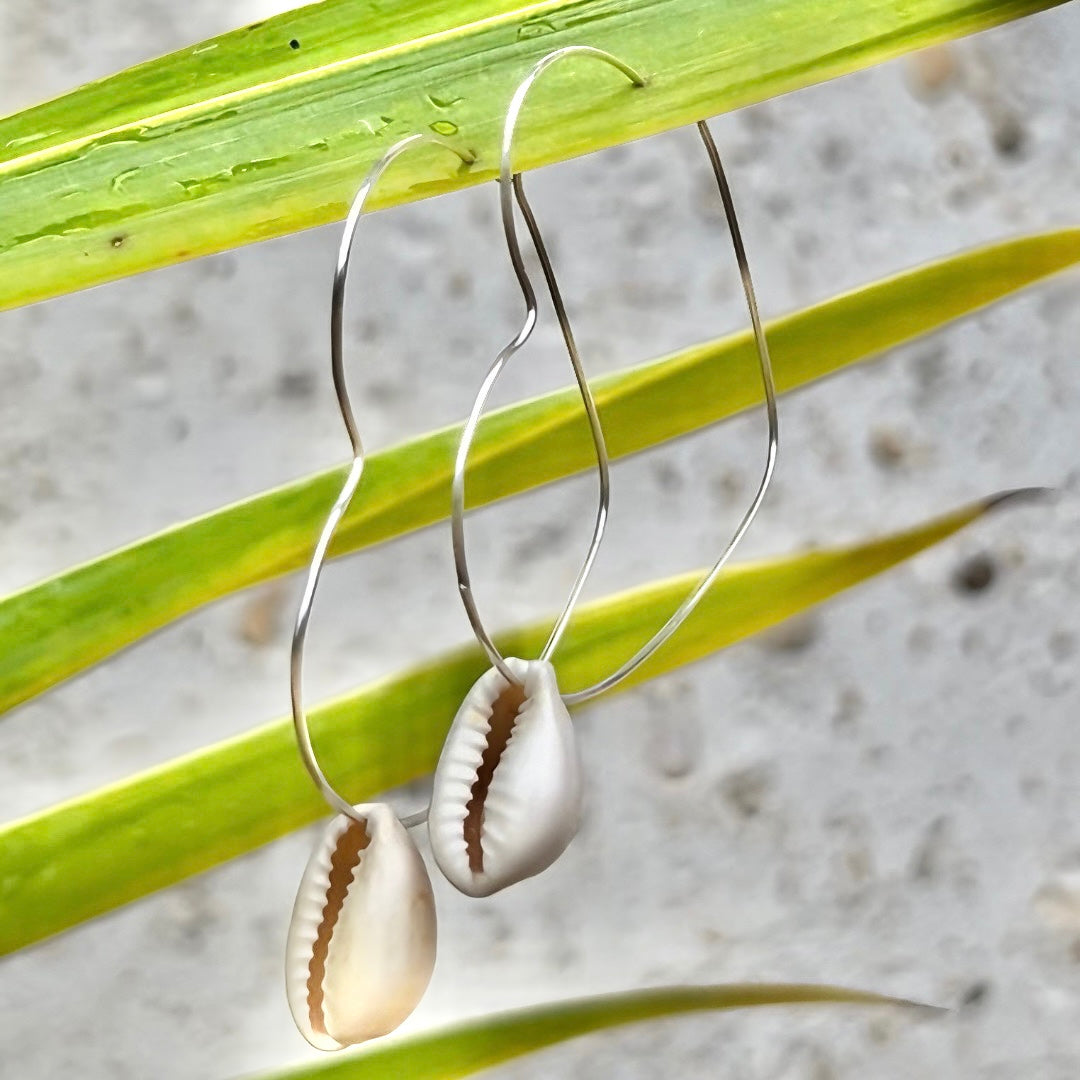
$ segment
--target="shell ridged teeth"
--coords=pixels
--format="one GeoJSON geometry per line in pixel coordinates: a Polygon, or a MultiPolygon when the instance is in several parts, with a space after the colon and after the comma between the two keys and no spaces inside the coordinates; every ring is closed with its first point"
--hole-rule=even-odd
{"type": "Polygon", "coordinates": [[[297,895],[287,943],[286,982],[289,1005],[300,1032],[317,1049],[334,1050],[390,1033],[414,1010],[429,983],[435,960],[436,932],[435,909],[430,880],[420,854],[403,826],[388,806],[375,804],[355,807],[365,819],[364,825],[340,814],[328,824],[307,865],[297,895]]]}
{"type": "Polygon", "coordinates": [[[486,896],[542,871],[559,856],[576,833],[580,818],[582,791],[580,765],[569,715],[560,697],[552,667],[545,661],[507,660],[521,686],[512,685],[494,668],[475,682],[451,725],[435,774],[428,826],[433,855],[442,872],[460,891],[471,896],[486,896]]]}

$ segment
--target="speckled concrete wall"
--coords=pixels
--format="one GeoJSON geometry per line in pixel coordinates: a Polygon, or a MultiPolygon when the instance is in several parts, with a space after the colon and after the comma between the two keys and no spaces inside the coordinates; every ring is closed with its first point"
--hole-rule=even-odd
{"type": "MultiPolygon", "coordinates": [[[[682,1078],[1073,1080],[1080,1072],[1080,846],[1077,647],[1080,640],[1080,363],[1080,279],[1075,274],[783,402],[784,453],[776,486],[744,554],[778,553],[904,525],[996,488],[1056,484],[1057,503],[1008,512],[777,633],[581,714],[580,731],[591,785],[583,834],[552,871],[487,902],[469,902],[440,887],[443,944],[433,987],[414,1024],[557,996],[665,982],[753,979],[830,980],[963,1005],[935,1023],[851,1011],[694,1018],[593,1037],[503,1070],[503,1077],[682,1078]]],[[[323,355],[326,282],[339,232],[334,227],[223,255],[0,316],[0,588],[11,589],[129,539],[345,457],[323,355]]],[[[1069,6],[940,51],[895,63],[717,120],[766,312],[778,313],[931,257],[1004,235],[1080,221],[1080,16],[1069,6]]],[[[283,934],[310,837],[301,834],[0,964],[0,1075],[24,1078],[216,1078],[305,1057],[279,985],[283,934]]],[[[298,584],[292,579],[216,605],[12,715],[0,727],[0,813],[10,818],[250,727],[287,709],[287,626],[298,584]]],[[[742,325],[738,284],[707,170],[692,132],[679,132],[546,171],[533,181],[589,365],[602,371],[742,325]]],[[[460,417],[481,369],[515,324],[519,302],[506,269],[490,187],[374,218],[347,326],[372,445],[460,417]]],[[[590,590],[594,593],[705,563],[751,493],[764,442],[762,417],[750,417],[616,468],[613,527],[590,590]]],[[[332,567],[312,638],[310,688],[322,697],[467,637],[441,529],[332,567]]],[[[2,0],[0,107],[6,111],[261,14],[255,3],[2,0]]],[[[568,586],[586,536],[595,489],[583,479],[482,514],[472,530],[485,603],[503,622],[546,610],[552,590],[568,586]]],[[[551,325],[502,397],[566,381],[551,325]]]]}

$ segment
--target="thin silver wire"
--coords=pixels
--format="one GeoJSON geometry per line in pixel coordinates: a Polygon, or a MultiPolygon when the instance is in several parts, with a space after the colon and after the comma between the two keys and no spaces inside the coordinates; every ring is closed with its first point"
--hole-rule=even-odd
{"type": "Polygon", "coordinates": [[[707,152],[721,196],[753,329],[764,390],[768,424],[768,447],[765,469],[755,496],[729,543],[711,569],[661,628],[623,664],[608,676],[589,687],[563,696],[564,702],[569,705],[579,704],[609,690],[631,674],[671,637],[696,607],[718,576],[758,513],[774,473],[777,458],[779,430],[774,378],[766,337],[762,325],[747,258],[730,189],[717,148],[707,123],[700,120],[697,127],[707,152]]]}
{"type": "MultiPolygon", "coordinates": [[[[320,766],[312,744],[307,716],[303,704],[303,663],[305,642],[315,593],[331,540],[360,483],[365,461],[364,449],[347,388],[343,356],[342,329],[347,275],[355,234],[369,195],[391,163],[405,151],[420,143],[432,143],[446,148],[468,165],[475,160],[473,155],[436,136],[423,133],[409,136],[392,146],[370,171],[353,200],[345,224],[333,280],[330,324],[331,368],[337,401],[353,452],[353,460],[345,481],[326,519],[315,547],[301,596],[291,643],[290,684],[293,722],[300,756],[308,772],[325,799],[333,809],[361,823],[365,820],[331,785],[320,766]]],[[[427,820],[425,810],[400,819],[407,828],[427,820]]]]}
{"type": "Polygon", "coordinates": [[[459,593],[475,636],[495,668],[512,684],[520,683],[485,628],[476,603],[468,567],[464,532],[466,464],[477,428],[492,388],[507,364],[531,336],[537,320],[536,294],[525,266],[517,231],[513,202],[516,198],[537,254],[584,405],[597,458],[599,485],[598,507],[589,548],[565,604],[539,657],[548,660],[561,640],[595,560],[606,526],[610,497],[609,457],[598,412],[579,354],[561,294],[542,235],[525,194],[521,176],[512,169],[513,142],[518,120],[529,91],[543,71],[569,55],[588,56],[603,61],[621,71],[637,88],[645,85],[645,79],[634,69],[609,53],[587,46],[569,46],[550,53],[538,62],[518,87],[512,99],[504,122],[499,179],[501,216],[509,255],[526,304],[526,315],[519,331],[497,356],[481,384],[459,442],[452,479],[451,531],[459,593]]]}

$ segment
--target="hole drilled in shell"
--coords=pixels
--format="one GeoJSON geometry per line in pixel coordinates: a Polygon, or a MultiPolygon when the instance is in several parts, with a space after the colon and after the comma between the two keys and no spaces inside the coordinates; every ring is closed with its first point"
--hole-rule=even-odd
{"type": "Polygon", "coordinates": [[[482,873],[484,869],[484,857],[482,841],[485,802],[496,770],[513,732],[515,721],[526,698],[524,685],[510,684],[492,704],[486,744],[477,773],[476,779],[471,788],[463,828],[470,869],[473,873],[482,873]]]}
{"type": "Polygon", "coordinates": [[[319,1034],[327,1034],[325,1026],[323,989],[328,953],[335,926],[361,860],[361,853],[371,841],[364,824],[354,821],[341,834],[331,858],[331,866],[322,917],[312,949],[307,984],[309,1016],[312,1029],[319,1034]]]}

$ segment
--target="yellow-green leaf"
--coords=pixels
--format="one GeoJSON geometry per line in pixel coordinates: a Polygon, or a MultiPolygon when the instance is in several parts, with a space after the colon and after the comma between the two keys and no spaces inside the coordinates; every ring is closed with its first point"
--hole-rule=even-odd
{"type": "MultiPolygon", "coordinates": [[[[0,828],[0,954],[15,950],[239,855],[318,818],[327,811],[297,757],[290,721],[280,720],[0,828]]],[[[337,788],[355,802],[430,772],[449,722],[468,689],[486,666],[475,646],[425,663],[312,710],[312,729],[323,763],[337,788]]],[[[945,538],[1004,500],[1001,495],[963,508],[914,529],[854,546],[735,566],[719,579],[678,633],[622,686],[631,684],[691,662],[822,601],[945,538]]],[[[672,612],[700,575],[700,570],[584,605],[559,650],[559,682],[565,692],[592,682],[632,653],[672,612]]],[[[505,654],[535,656],[550,627],[541,623],[498,637],[505,654]]]]}
{"type": "Polygon", "coordinates": [[[563,65],[540,86],[522,127],[519,162],[527,169],[670,128],[867,66],[908,50],[990,27],[1056,5],[1060,0],[422,0],[392,4],[360,0],[324,0],[122,72],[0,122],[0,183],[5,195],[0,227],[0,310],[170,263],[340,218],[364,173],[392,142],[407,134],[432,130],[456,137],[479,157],[472,169],[457,169],[440,151],[418,152],[394,168],[378,196],[387,205],[488,179],[496,172],[499,128],[514,88],[538,58],[564,44],[585,43],[613,51],[649,76],[649,86],[635,91],[610,70],[588,61],[563,65]]]}
{"type": "MultiPolygon", "coordinates": [[[[66,571],[0,601],[0,713],[105,658],[165,624],[213,600],[303,565],[309,558],[315,535],[340,486],[341,472],[335,468],[184,523],[66,571]]],[[[1080,229],[1018,238],[954,256],[874,283],[770,323],[768,330],[779,389],[790,390],[956,319],[1080,260],[1080,229]]],[[[752,340],[748,333],[711,341],[657,361],[594,380],[612,455],[622,457],[707,425],[758,402],[761,393],[752,340]]],[[[484,419],[470,464],[469,495],[474,506],[592,467],[592,453],[576,391],[568,389],[501,410],[484,419]]],[[[456,426],[419,437],[370,458],[361,494],[341,526],[334,551],[339,554],[426,526],[448,514],[450,473],[459,430],[456,426]]]]}
{"type": "Polygon", "coordinates": [[[261,1075],[257,1080],[456,1080],[551,1045],[603,1029],[674,1015],[772,1005],[839,1004],[904,1006],[926,1011],[926,1007],[902,1000],[856,990],[812,984],[735,984],[731,985],[667,987],[570,1000],[472,1019],[448,1028],[378,1043],[359,1053],[261,1075]]]}

